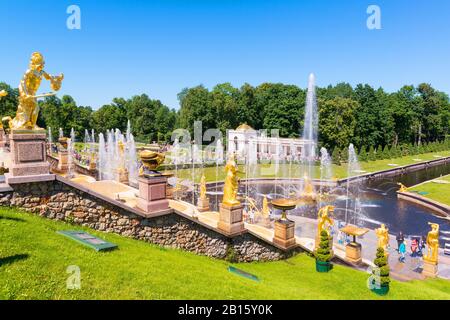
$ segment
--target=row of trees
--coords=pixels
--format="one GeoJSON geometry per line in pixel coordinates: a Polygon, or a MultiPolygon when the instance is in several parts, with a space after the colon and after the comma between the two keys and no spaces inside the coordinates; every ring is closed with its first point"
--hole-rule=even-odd
{"type": "MultiPolygon", "coordinates": [[[[40,127],[50,127],[54,129],[53,134],[55,139],[58,134],[58,129],[62,128],[67,137],[73,127],[77,137],[83,137],[85,129],[89,130],[93,129],[97,132],[105,132],[106,129],[117,128],[123,132],[126,130],[128,119],[130,122],[132,131],[138,141],[146,142],[159,140],[160,141],[168,141],[172,132],[176,127],[177,112],[168,108],[159,101],[150,99],[147,95],[143,94],[129,99],[116,98],[109,104],[95,110],[88,106],[79,106],[71,96],[66,95],[61,98],[55,97],[49,97],[39,102],[40,110],[38,121],[40,127]]],[[[18,91],[5,84],[0,83],[0,88],[8,91],[9,95],[0,100],[0,114],[2,117],[7,115],[14,116],[17,109],[18,101],[18,91]]]]}
{"type": "MultiPolygon", "coordinates": [[[[358,160],[365,162],[378,160],[399,158],[403,156],[424,154],[426,153],[450,150],[450,138],[444,139],[446,140],[428,143],[424,143],[420,145],[408,144],[385,146],[384,147],[380,146],[376,148],[372,146],[368,148],[364,146],[360,148],[357,154],[358,160]]],[[[331,157],[333,163],[339,165],[348,161],[348,157],[349,151],[347,147],[342,149],[335,147],[332,152],[331,157]]]]}
{"type": "MultiPolygon", "coordinates": [[[[38,124],[43,127],[62,128],[67,135],[72,126],[78,135],[83,134],[84,130],[92,128],[101,133],[110,128],[126,129],[127,120],[130,120],[133,133],[140,141],[169,140],[172,132],[176,128],[185,128],[193,133],[194,121],[203,121],[203,129],[220,128],[225,136],[226,129],[235,128],[242,123],[246,123],[257,129],[279,129],[281,137],[297,137],[302,132],[306,90],[293,85],[287,85],[279,83],[264,83],[256,87],[246,84],[237,89],[228,83],[220,84],[209,90],[202,85],[183,89],[178,95],[180,109],[176,111],[151,98],[144,94],[127,99],[115,98],[111,103],[96,110],[86,106],[78,106],[73,98],[69,96],[47,98],[40,102],[41,110],[38,124]]],[[[405,86],[393,93],[387,93],[381,88],[375,89],[368,85],[358,85],[354,88],[345,82],[336,85],[317,89],[319,116],[319,144],[332,151],[335,147],[342,149],[352,143],[358,148],[382,148],[407,144],[420,145],[426,142],[442,141],[449,134],[450,112],[449,97],[426,84],[416,86],[405,86]]],[[[18,90],[0,82],[0,89],[6,89],[10,95],[0,100],[0,114],[13,116],[17,107],[18,90]]]]}
{"type": "MultiPolygon", "coordinates": [[[[436,90],[426,83],[418,86],[405,86],[395,93],[387,93],[381,88],[375,89],[368,85],[359,84],[354,88],[345,82],[340,84],[317,89],[319,116],[319,144],[331,150],[335,147],[342,148],[352,143],[359,148],[366,146],[387,146],[403,144],[419,144],[444,139],[449,132],[450,114],[450,104],[448,95],[436,90]]],[[[193,130],[193,120],[202,120],[205,127],[213,127],[223,129],[234,128],[244,121],[256,129],[279,129],[281,137],[298,137],[303,125],[306,90],[293,85],[266,83],[253,87],[247,83],[238,89],[226,83],[217,85],[211,91],[202,86],[183,90],[179,97],[181,109],[179,115],[181,127],[193,130]]]]}

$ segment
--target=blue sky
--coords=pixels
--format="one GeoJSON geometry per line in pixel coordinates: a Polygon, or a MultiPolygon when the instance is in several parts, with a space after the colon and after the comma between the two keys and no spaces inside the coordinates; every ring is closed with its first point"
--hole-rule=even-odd
{"type": "MultiPolygon", "coordinates": [[[[1,48],[0,53],[0,80],[16,86],[27,67],[30,54],[34,51],[42,51],[47,62],[46,68],[49,73],[65,72],[65,78],[61,94],[71,94],[80,105],[89,105],[95,109],[110,102],[113,97],[130,97],[136,94],[146,93],[173,108],[178,108],[177,94],[182,88],[203,84],[210,88],[218,83],[229,82],[238,87],[246,82],[255,85],[265,82],[281,82],[305,87],[309,72],[315,72],[319,87],[343,81],[353,84],[365,83],[395,91],[404,84],[430,83],[438,89],[450,93],[450,0],[397,0],[393,1],[337,0],[333,1],[313,0],[274,1],[234,0],[137,1],[89,0],[2,0],[0,11],[1,48]],[[366,26],[367,8],[371,3],[381,7],[382,30],[369,30],[366,26]],[[77,4],[81,10],[81,30],[70,30],[66,28],[67,6],[77,4]]],[[[41,90],[49,91],[46,83],[41,90]]]]}

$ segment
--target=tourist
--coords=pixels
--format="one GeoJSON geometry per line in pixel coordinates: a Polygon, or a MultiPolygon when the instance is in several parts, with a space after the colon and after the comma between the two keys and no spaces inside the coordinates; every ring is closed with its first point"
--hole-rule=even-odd
{"type": "Polygon", "coordinates": [[[399,248],[398,250],[400,254],[399,260],[401,263],[405,263],[406,244],[406,241],[404,240],[400,243],[399,248]]]}
{"type": "Polygon", "coordinates": [[[418,254],[421,258],[423,256],[423,252],[425,248],[426,242],[426,240],[424,236],[422,236],[421,238],[420,236],[418,247],[418,254]]]}
{"type": "Polygon", "coordinates": [[[398,253],[399,251],[399,249],[401,244],[404,240],[404,236],[402,231],[400,231],[396,238],[398,246],[397,251],[398,253]]]}
{"type": "Polygon", "coordinates": [[[415,238],[413,238],[411,242],[411,257],[416,257],[418,254],[418,240],[415,238]]]}
{"type": "Polygon", "coordinates": [[[251,209],[249,215],[250,219],[250,223],[253,224],[254,222],[255,214],[254,216],[254,211],[252,210],[251,209]]]}

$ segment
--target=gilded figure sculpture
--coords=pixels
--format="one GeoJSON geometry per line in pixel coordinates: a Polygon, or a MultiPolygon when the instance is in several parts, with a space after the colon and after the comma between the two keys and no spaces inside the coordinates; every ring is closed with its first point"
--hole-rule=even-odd
{"type": "Polygon", "coordinates": [[[201,178],[200,185],[200,198],[202,199],[206,199],[206,178],[204,174],[203,174],[201,178]]]}
{"type": "Polygon", "coordinates": [[[0,92],[0,99],[3,97],[7,96],[8,93],[6,92],[8,91],[2,90],[0,92]]]}
{"type": "Polygon", "coordinates": [[[385,227],[385,224],[381,224],[381,227],[374,230],[378,239],[378,247],[379,247],[383,248],[385,253],[387,253],[387,249],[389,244],[389,232],[388,234],[389,229],[385,227]]]}
{"type": "Polygon", "coordinates": [[[263,201],[262,213],[264,217],[264,218],[268,218],[270,213],[270,211],[268,201],[266,196],[264,196],[263,201]]]}
{"type": "Polygon", "coordinates": [[[239,184],[239,179],[237,175],[238,171],[238,168],[236,163],[235,154],[231,153],[225,167],[226,175],[223,194],[223,198],[222,203],[229,206],[239,205],[241,203],[237,200],[237,196],[239,184]]]}
{"type": "Polygon", "coordinates": [[[321,208],[320,209],[318,213],[318,220],[317,235],[321,236],[320,235],[322,231],[326,231],[329,236],[329,228],[334,222],[332,218],[330,217],[330,213],[334,213],[334,206],[330,205],[328,205],[321,208]]]}
{"type": "Polygon", "coordinates": [[[400,187],[398,191],[401,192],[407,192],[408,190],[408,188],[406,186],[399,182],[399,183],[396,184],[400,186],[400,187]]]}
{"type": "Polygon", "coordinates": [[[428,224],[431,226],[431,231],[429,231],[426,239],[427,249],[428,253],[424,256],[424,260],[425,260],[429,262],[437,264],[438,262],[439,237],[439,224],[429,222],[428,224]]]}
{"type": "Polygon", "coordinates": [[[55,95],[55,93],[49,93],[38,95],[36,94],[43,78],[50,81],[51,90],[58,91],[61,87],[62,81],[65,75],[53,76],[44,71],[45,62],[43,56],[38,52],[34,52],[31,57],[29,68],[25,73],[19,85],[19,105],[14,120],[9,117],[9,127],[13,130],[17,129],[34,130],[42,129],[36,125],[39,111],[39,107],[37,101],[38,98],[46,97],[55,95]]]}

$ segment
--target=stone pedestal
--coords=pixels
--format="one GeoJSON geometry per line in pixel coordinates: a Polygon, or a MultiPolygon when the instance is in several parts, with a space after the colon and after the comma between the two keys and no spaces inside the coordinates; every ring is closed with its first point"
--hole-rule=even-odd
{"type": "Polygon", "coordinates": [[[58,165],[57,169],[62,172],[66,172],[68,169],[68,151],[66,150],[59,150],[58,153],[58,165]]]}
{"type": "Polygon", "coordinates": [[[200,212],[210,211],[209,204],[209,198],[203,198],[205,199],[199,198],[197,203],[197,207],[200,212]]]}
{"type": "Polygon", "coordinates": [[[230,206],[221,203],[219,209],[219,216],[218,229],[222,230],[231,235],[243,232],[245,230],[244,226],[242,212],[243,214],[243,205],[241,204],[230,206]]]}
{"type": "Polygon", "coordinates": [[[422,274],[427,277],[436,278],[438,273],[438,265],[436,262],[428,261],[425,257],[423,260],[423,269],[422,274]]]}
{"type": "Polygon", "coordinates": [[[347,260],[352,263],[358,264],[361,263],[362,259],[361,253],[362,249],[362,248],[361,244],[355,242],[351,242],[346,245],[346,260],[347,260]]]}
{"type": "Polygon", "coordinates": [[[169,203],[166,197],[166,193],[167,177],[163,176],[147,177],[143,176],[138,178],[139,190],[139,198],[137,203],[137,207],[147,213],[152,213],[169,209],[169,203]]]}
{"type": "Polygon", "coordinates": [[[12,157],[10,172],[11,177],[43,175],[48,175],[49,171],[50,165],[47,161],[46,154],[46,135],[45,131],[19,130],[17,131],[13,130],[10,135],[9,140],[10,138],[11,157],[12,157]]]}
{"type": "Polygon", "coordinates": [[[273,242],[287,249],[296,245],[295,237],[295,222],[294,222],[290,220],[277,220],[274,225],[275,227],[273,242]]]}

